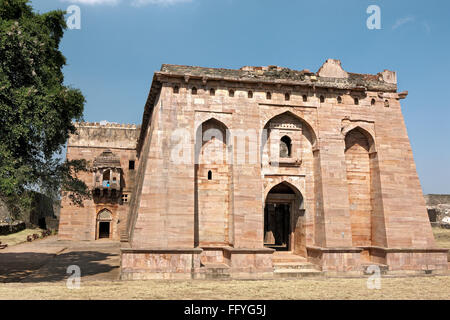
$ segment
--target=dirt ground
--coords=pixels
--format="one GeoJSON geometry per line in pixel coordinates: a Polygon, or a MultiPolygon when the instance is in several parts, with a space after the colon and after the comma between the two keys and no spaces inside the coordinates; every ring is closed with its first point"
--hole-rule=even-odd
{"type": "Polygon", "coordinates": [[[450,229],[446,229],[438,227],[435,227],[434,226],[433,231],[437,246],[438,246],[442,248],[450,248],[450,229]]]}
{"type": "MultiPolygon", "coordinates": [[[[56,299],[210,299],[354,299],[427,299],[450,300],[450,276],[392,277],[381,276],[381,289],[369,289],[367,284],[369,277],[353,278],[309,278],[286,280],[269,280],[247,281],[240,280],[224,281],[170,281],[166,280],[142,281],[119,281],[120,256],[118,243],[109,241],[83,242],[58,241],[55,235],[31,242],[14,245],[0,251],[0,299],[41,299],[45,300],[56,299]],[[69,289],[67,285],[69,275],[66,268],[71,265],[77,265],[81,272],[80,289],[69,289]]],[[[450,230],[442,229],[433,229],[439,247],[450,247],[450,230]]]]}
{"type": "Polygon", "coordinates": [[[79,289],[68,289],[65,282],[51,283],[9,283],[0,285],[0,299],[109,299],[178,299],[182,300],[199,299],[209,299],[213,300],[228,299],[263,299],[296,299],[353,299],[357,300],[378,299],[425,299],[450,300],[450,276],[433,277],[381,278],[381,289],[367,289],[367,278],[347,279],[339,279],[335,278],[325,279],[242,281],[162,281],[115,281],[111,282],[99,281],[81,281],[79,289]]]}
{"type": "Polygon", "coordinates": [[[26,283],[55,282],[64,280],[68,277],[67,268],[72,265],[78,266],[81,272],[81,276],[84,281],[99,280],[118,280],[119,276],[120,262],[120,243],[111,241],[98,241],[94,242],[82,241],[58,241],[56,236],[52,236],[42,239],[36,240],[30,243],[24,243],[1,250],[0,255],[0,283],[26,283]]]}

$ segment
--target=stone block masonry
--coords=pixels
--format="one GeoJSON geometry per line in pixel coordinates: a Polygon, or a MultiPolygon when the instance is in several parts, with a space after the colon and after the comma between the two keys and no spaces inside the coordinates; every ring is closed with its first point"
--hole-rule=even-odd
{"type": "Polygon", "coordinates": [[[135,168],[139,162],[136,156],[136,140],[140,129],[134,125],[124,125],[107,123],[103,124],[97,123],[76,123],[77,132],[69,138],[66,156],[68,160],[83,159],[88,161],[90,171],[79,173],[78,177],[84,181],[92,191],[92,199],[84,201],[83,207],[73,205],[68,197],[62,197],[58,237],[62,240],[98,240],[104,238],[119,240],[122,232],[126,229],[129,203],[135,183],[135,168]]]}
{"type": "MultiPolygon", "coordinates": [[[[120,159],[122,176],[131,195],[127,209],[122,214],[127,225],[121,225],[122,256],[121,269],[122,279],[177,278],[201,278],[212,274],[233,277],[266,278],[274,272],[273,256],[277,254],[277,261],[306,261],[315,265],[318,270],[341,273],[350,272],[362,274],[368,264],[378,264],[386,270],[424,271],[447,270],[446,250],[436,249],[399,101],[407,97],[407,92],[397,92],[396,72],[386,70],[375,75],[358,74],[345,71],[338,60],[329,60],[315,73],[305,70],[299,71],[275,66],[261,67],[244,67],[238,70],[166,65],[154,74],[140,129],[130,130],[129,138],[111,140],[102,144],[120,159]],[[133,158],[137,162],[134,174],[123,169],[123,160],[133,158]]],[[[96,236],[94,218],[89,223],[72,213],[79,208],[73,208],[66,213],[65,224],[71,226],[65,234],[69,237],[80,231],[91,238],[96,236]]],[[[81,147],[71,146],[70,156],[82,157],[82,151],[99,142],[91,143],[89,135],[83,135],[81,147]]],[[[91,175],[104,177],[104,165],[91,175]]],[[[100,191],[110,194],[106,187],[100,191]]],[[[118,174],[113,169],[112,178],[118,174]]]]}

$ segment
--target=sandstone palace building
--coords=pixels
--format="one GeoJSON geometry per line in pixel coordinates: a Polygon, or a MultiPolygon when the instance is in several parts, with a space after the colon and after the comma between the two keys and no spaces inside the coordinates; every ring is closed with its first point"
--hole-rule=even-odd
{"type": "Polygon", "coordinates": [[[369,265],[377,265],[390,272],[447,270],[447,251],[436,248],[400,105],[408,92],[398,92],[396,73],[387,70],[375,75],[348,73],[338,60],[328,60],[316,73],[277,67],[244,67],[238,70],[169,65],[163,65],[160,72],[155,72],[140,126],[112,124],[77,123],[78,132],[69,138],[67,152],[68,159],[89,159],[91,172],[79,174],[92,190],[92,198],[79,208],[63,198],[59,232],[60,239],[93,240],[108,238],[121,241],[121,279],[168,278],[203,278],[210,274],[224,274],[234,277],[270,277],[294,264],[319,272],[362,272],[369,265]]]}

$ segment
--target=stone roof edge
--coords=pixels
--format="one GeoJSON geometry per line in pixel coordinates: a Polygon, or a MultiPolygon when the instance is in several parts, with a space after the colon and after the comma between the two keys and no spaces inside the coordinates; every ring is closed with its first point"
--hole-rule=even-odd
{"type": "Polygon", "coordinates": [[[235,77],[223,77],[208,75],[197,75],[181,72],[169,72],[161,71],[168,66],[200,69],[209,70],[229,70],[241,71],[236,69],[214,68],[210,68],[170,64],[162,64],[160,71],[155,71],[153,77],[143,114],[141,128],[136,148],[138,156],[140,154],[153,111],[154,105],[162,87],[162,77],[167,77],[184,78],[185,81],[191,79],[199,79],[205,81],[211,80],[259,84],[276,84],[291,86],[311,86],[315,88],[332,88],[342,90],[367,91],[392,92],[397,92],[398,88],[396,83],[390,83],[373,79],[383,79],[383,74],[390,71],[386,70],[375,75],[367,74],[348,73],[349,78],[328,78],[318,76],[318,72],[314,73],[308,70],[296,71],[305,76],[305,80],[273,79],[254,79],[235,77]],[[367,78],[368,86],[356,85],[352,79],[353,75],[360,78],[367,78]]]}
{"type": "Polygon", "coordinates": [[[133,124],[125,124],[111,123],[101,124],[98,122],[73,122],[74,126],[79,127],[88,127],[107,128],[115,128],[134,129],[139,129],[139,125],[133,124]]]}
{"type": "Polygon", "coordinates": [[[142,118],[142,122],[140,128],[140,133],[137,142],[136,146],[136,150],[139,157],[144,141],[147,130],[153,111],[154,105],[158,96],[160,92],[161,87],[161,83],[158,78],[157,75],[158,72],[155,72],[151,83],[149,93],[146,101],[142,118]]]}
{"type": "MultiPolygon", "coordinates": [[[[259,84],[270,84],[292,86],[313,86],[317,88],[332,88],[346,90],[361,90],[372,91],[397,92],[398,88],[396,83],[391,83],[384,81],[384,73],[389,72],[388,70],[375,74],[364,74],[348,72],[348,78],[335,77],[323,77],[319,76],[320,69],[315,73],[305,70],[291,70],[303,76],[305,80],[289,79],[280,79],[275,78],[271,79],[265,78],[234,77],[206,74],[195,74],[187,72],[161,71],[154,72],[158,77],[167,76],[167,77],[184,78],[185,80],[194,79],[205,81],[211,80],[259,84]]],[[[224,71],[232,71],[239,72],[243,70],[237,69],[212,68],[193,66],[187,66],[168,64],[162,64],[161,70],[173,67],[187,68],[198,71],[202,69],[206,71],[217,70],[217,72],[224,71]]]]}

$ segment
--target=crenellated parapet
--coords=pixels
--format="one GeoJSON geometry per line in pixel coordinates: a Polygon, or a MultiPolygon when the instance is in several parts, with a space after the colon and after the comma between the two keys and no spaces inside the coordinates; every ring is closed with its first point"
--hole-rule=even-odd
{"type": "Polygon", "coordinates": [[[80,122],[74,124],[76,128],[76,133],[70,136],[68,142],[68,146],[73,147],[86,147],[103,148],[126,149],[135,149],[138,135],[139,137],[140,126],[133,124],[123,124],[104,122],[80,122]]]}
{"type": "Polygon", "coordinates": [[[82,127],[87,127],[104,128],[106,127],[115,128],[138,129],[136,128],[140,127],[135,124],[123,124],[111,122],[105,122],[79,122],[75,123],[75,126],[82,127]]]}

